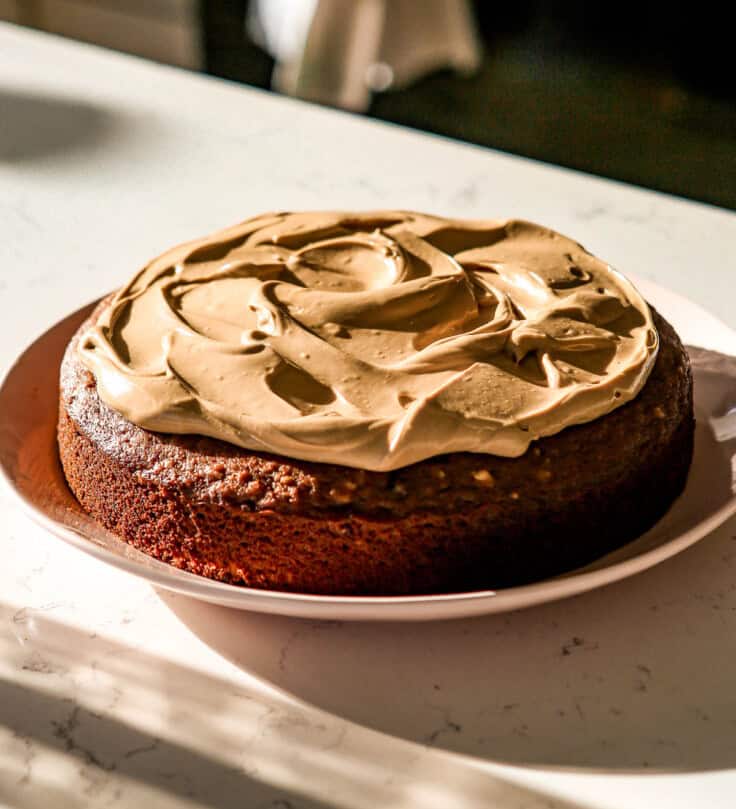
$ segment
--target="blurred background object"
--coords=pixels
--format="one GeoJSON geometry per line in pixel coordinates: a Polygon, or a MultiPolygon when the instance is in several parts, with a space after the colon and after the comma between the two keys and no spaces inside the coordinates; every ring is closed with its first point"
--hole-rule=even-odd
{"type": "Polygon", "coordinates": [[[358,0],[251,0],[248,16],[248,32],[275,60],[271,85],[274,90],[316,102],[364,112],[369,108],[373,92],[408,87],[427,74],[446,68],[470,75],[481,65],[481,51],[469,0],[358,0]]]}
{"type": "Polygon", "coordinates": [[[0,0],[0,17],[170,63],[206,71],[217,76],[368,114],[374,117],[538,159],[736,209],[736,101],[729,26],[714,1],[680,11],[670,3],[623,0],[613,5],[571,0],[515,0],[514,4],[459,0],[51,0],[0,0]]]}
{"type": "Polygon", "coordinates": [[[204,62],[202,44],[199,0],[0,0],[0,20],[6,20],[163,62],[194,69],[201,69],[204,62]]]}

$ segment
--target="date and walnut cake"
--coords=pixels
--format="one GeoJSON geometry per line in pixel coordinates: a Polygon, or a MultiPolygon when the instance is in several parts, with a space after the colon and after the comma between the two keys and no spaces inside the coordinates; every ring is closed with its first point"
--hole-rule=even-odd
{"type": "Polygon", "coordinates": [[[590,562],[640,535],[663,515],[684,486],[692,454],[694,427],[691,374],[686,354],[672,327],[646,303],[629,281],[567,237],[530,222],[457,220],[404,211],[364,213],[276,213],[258,217],[207,238],[176,247],[148,264],[121,290],[102,301],[71,341],[62,363],[58,436],[60,457],[70,488],[88,513],[129,543],[154,557],[197,574],[251,587],[322,594],[423,594],[506,587],[553,576],[590,562]]]}

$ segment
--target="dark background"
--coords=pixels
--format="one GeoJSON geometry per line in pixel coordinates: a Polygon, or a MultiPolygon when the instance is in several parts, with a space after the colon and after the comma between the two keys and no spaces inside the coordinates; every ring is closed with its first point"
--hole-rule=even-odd
{"type": "MultiPolygon", "coordinates": [[[[470,79],[445,71],[426,77],[408,89],[376,95],[368,114],[386,120],[609,177],[736,209],[736,102],[733,29],[720,4],[689,4],[657,3],[515,2],[509,4],[475,1],[475,12],[485,49],[482,69],[470,79]]],[[[272,62],[268,55],[243,39],[243,20],[248,0],[208,0],[202,7],[207,72],[260,87],[269,86],[272,62]]]]}

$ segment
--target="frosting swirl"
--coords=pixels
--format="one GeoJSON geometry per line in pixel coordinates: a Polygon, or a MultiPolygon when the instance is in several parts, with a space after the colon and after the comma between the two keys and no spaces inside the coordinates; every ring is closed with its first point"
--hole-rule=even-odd
{"type": "Polygon", "coordinates": [[[130,421],[153,431],[209,435],[247,448],[295,458],[377,470],[391,470],[446,452],[470,451],[512,457],[523,455],[532,440],[602,416],[633,398],[643,386],[655,360],[659,340],[647,304],[628,280],[563,235],[526,221],[460,221],[400,210],[364,213],[276,213],[255,218],[204,239],[176,247],[150,263],[117,293],[79,342],[80,357],[95,376],[100,398],[130,421]]]}

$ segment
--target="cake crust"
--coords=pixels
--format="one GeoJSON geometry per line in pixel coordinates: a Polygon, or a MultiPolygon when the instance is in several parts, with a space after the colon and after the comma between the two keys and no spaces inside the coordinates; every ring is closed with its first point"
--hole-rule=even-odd
{"type": "Polygon", "coordinates": [[[692,454],[694,427],[691,374],[687,355],[672,327],[657,313],[653,312],[660,339],[659,355],[645,386],[635,399],[600,418],[536,441],[519,459],[472,453],[451,453],[388,472],[375,472],[254,452],[208,437],[154,433],[136,426],[105,405],[97,394],[94,376],[82,365],[76,350],[79,336],[108,304],[104,301],[71,341],[61,366],[58,439],[60,458],[71,490],[91,516],[135,547],[169,564],[210,578],[251,587],[322,594],[422,594],[509,587],[556,575],[590,562],[641,534],[662,516],[684,486],[692,454]]]}

